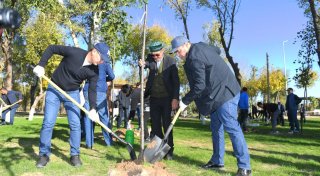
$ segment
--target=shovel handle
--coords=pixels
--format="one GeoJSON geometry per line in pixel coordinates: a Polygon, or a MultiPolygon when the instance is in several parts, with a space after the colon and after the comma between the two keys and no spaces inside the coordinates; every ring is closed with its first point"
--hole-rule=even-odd
{"type": "Polygon", "coordinates": [[[167,130],[165,134],[163,142],[164,141],[168,138],[168,137],[170,133],[171,132],[174,125],[180,114],[182,110],[183,109],[179,108],[174,117],[173,120],[172,120],[170,125],[167,130]]]}
{"type": "MultiPolygon", "coordinates": [[[[94,120],[90,117],[89,112],[88,110],[87,110],[76,101],[63,90],[48,78],[47,76],[43,75],[42,78],[43,78],[56,89],[79,108],[83,111],[88,115],[89,119],[94,120]]],[[[133,146],[129,143],[120,138],[120,137],[113,132],[99,120],[94,122],[98,123],[101,127],[102,127],[109,133],[113,136],[115,137],[121,142],[127,145],[128,150],[132,161],[136,159],[136,155],[133,149],[133,146]]]]}
{"type": "Polygon", "coordinates": [[[10,105],[4,106],[2,109],[2,111],[6,111],[4,110],[8,109],[13,106],[21,102],[22,101],[18,101],[10,105]]]}
{"type": "MultiPolygon", "coordinates": [[[[69,95],[63,90],[48,78],[47,76],[43,75],[42,78],[43,78],[51,85],[67,98],[69,100],[73,103],[84,112],[86,113],[91,120],[93,120],[89,115],[89,111],[87,110],[76,101],[69,95]]],[[[114,133],[100,121],[97,121],[98,124],[104,128],[107,132],[112,133],[114,133]]]]}

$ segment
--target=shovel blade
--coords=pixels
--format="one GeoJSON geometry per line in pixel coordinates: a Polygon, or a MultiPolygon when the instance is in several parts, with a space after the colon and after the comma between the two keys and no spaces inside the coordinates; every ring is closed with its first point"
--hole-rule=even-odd
{"type": "Polygon", "coordinates": [[[160,160],[167,154],[171,147],[165,142],[160,138],[158,136],[154,136],[153,138],[147,146],[144,151],[144,160],[150,163],[153,163],[160,160]]]}

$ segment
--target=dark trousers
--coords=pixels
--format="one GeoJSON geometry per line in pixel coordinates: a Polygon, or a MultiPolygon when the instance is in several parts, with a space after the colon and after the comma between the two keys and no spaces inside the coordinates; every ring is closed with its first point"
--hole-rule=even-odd
{"type": "Polygon", "coordinates": [[[248,113],[248,109],[240,109],[240,112],[238,120],[243,131],[246,131],[247,129],[247,125],[248,113]]]}
{"type": "Polygon", "coordinates": [[[299,132],[300,128],[299,123],[297,117],[297,111],[295,110],[288,110],[288,117],[290,125],[290,129],[291,131],[296,130],[298,130],[299,132]]]}
{"type": "Polygon", "coordinates": [[[120,128],[122,123],[123,120],[124,122],[124,128],[127,128],[128,119],[129,111],[128,113],[128,108],[126,108],[122,106],[120,106],[119,109],[119,116],[117,120],[117,128],[120,128]]]}
{"type": "MultiPolygon", "coordinates": [[[[151,97],[150,100],[150,109],[151,123],[152,133],[163,139],[164,138],[164,134],[167,130],[170,125],[171,121],[171,112],[172,108],[171,105],[171,100],[169,97],[161,98],[157,98],[151,97]],[[162,130],[163,127],[163,132],[162,130]]],[[[172,131],[171,131],[168,137],[168,144],[171,148],[168,154],[172,154],[173,152],[173,146],[174,146],[173,142],[173,138],[172,131]]]]}
{"type": "Polygon", "coordinates": [[[148,130],[148,124],[150,117],[150,112],[148,111],[144,111],[144,138],[146,139],[150,137],[148,130]]]}
{"type": "Polygon", "coordinates": [[[305,113],[300,113],[300,123],[305,123],[306,121],[305,113]]]}
{"type": "Polygon", "coordinates": [[[279,115],[278,120],[278,124],[281,124],[281,126],[284,126],[284,117],[282,112],[280,112],[279,115]]]}
{"type": "Polygon", "coordinates": [[[10,120],[9,124],[12,125],[13,125],[14,121],[14,117],[16,112],[18,108],[11,108],[13,109],[10,108],[2,112],[2,121],[5,122],[5,118],[7,113],[10,111],[10,120]]]}
{"type": "Polygon", "coordinates": [[[275,132],[276,130],[277,121],[279,114],[279,110],[277,109],[276,111],[272,113],[272,118],[271,116],[272,120],[271,118],[272,122],[272,131],[275,132]]]}

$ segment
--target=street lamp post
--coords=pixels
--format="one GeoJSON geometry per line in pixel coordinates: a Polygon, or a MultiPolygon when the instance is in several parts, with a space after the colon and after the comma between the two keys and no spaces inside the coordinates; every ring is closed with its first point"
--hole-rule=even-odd
{"type": "Polygon", "coordinates": [[[284,40],[286,41],[283,41],[283,52],[284,66],[284,71],[286,82],[286,86],[285,84],[286,87],[286,91],[288,88],[287,81],[286,66],[285,51],[285,43],[289,41],[288,40],[284,40]]]}

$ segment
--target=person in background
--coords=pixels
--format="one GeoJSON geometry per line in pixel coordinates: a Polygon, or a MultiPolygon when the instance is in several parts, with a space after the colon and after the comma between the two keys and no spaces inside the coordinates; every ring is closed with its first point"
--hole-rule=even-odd
{"type": "Polygon", "coordinates": [[[210,114],[211,118],[211,125],[213,148],[213,154],[208,163],[201,167],[205,169],[219,169],[224,167],[225,142],[224,141],[224,129],[229,134],[233,147],[234,155],[237,159],[238,169],[237,176],[251,176],[250,158],[247,145],[241,128],[237,119],[238,115],[237,111],[240,94],[240,87],[234,75],[226,63],[220,55],[220,49],[202,42],[191,44],[184,36],[178,36],[171,41],[172,47],[172,53],[175,53],[181,60],[185,61],[184,68],[189,84],[190,90],[185,95],[179,103],[180,109],[184,110],[192,101],[195,101],[197,108],[201,114],[206,115],[210,114]]]}
{"type": "Polygon", "coordinates": [[[248,132],[247,125],[248,116],[249,110],[249,97],[247,92],[247,88],[245,87],[243,87],[241,93],[240,92],[240,97],[238,105],[240,111],[239,120],[240,125],[242,128],[243,132],[248,132]]]}
{"type": "Polygon", "coordinates": [[[264,103],[264,104],[260,102],[258,102],[257,105],[264,110],[266,114],[270,115],[271,119],[272,130],[271,133],[274,134],[278,134],[279,132],[280,131],[276,131],[277,120],[279,115],[280,111],[278,108],[278,104],[272,103],[264,103]]]}
{"type": "Polygon", "coordinates": [[[289,88],[287,89],[288,93],[286,101],[286,105],[285,105],[287,112],[288,118],[290,125],[290,131],[287,133],[291,134],[295,133],[299,133],[300,131],[299,123],[297,119],[297,114],[298,106],[302,100],[302,99],[298,97],[298,96],[293,93],[293,89],[291,88],[289,88]]]}
{"type": "MultiPolygon", "coordinates": [[[[96,109],[99,115],[99,120],[106,126],[111,129],[111,124],[109,120],[108,106],[107,95],[108,87],[107,82],[112,81],[115,77],[115,76],[111,67],[109,56],[106,61],[101,64],[98,65],[99,71],[99,77],[97,83],[97,99],[96,101],[97,105],[97,109],[96,109]]],[[[95,124],[86,114],[84,117],[84,124],[86,143],[86,148],[91,149],[92,149],[94,141],[94,130],[95,124]]],[[[85,87],[84,85],[83,93],[85,98],[85,102],[84,106],[88,111],[89,109],[89,98],[88,94],[89,90],[89,82],[86,82],[85,87]]],[[[112,138],[108,132],[103,128],[102,129],[101,127],[104,138],[106,145],[108,146],[112,145],[112,138]]],[[[109,52],[109,46],[108,48],[108,54],[109,52]]]]}
{"type": "MultiPolygon", "coordinates": [[[[44,75],[45,71],[44,68],[47,64],[50,58],[55,54],[63,56],[61,61],[53,73],[51,80],[77,102],[80,103],[80,86],[84,80],[88,80],[90,82],[89,91],[89,101],[90,107],[89,116],[95,121],[99,121],[99,116],[96,111],[96,94],[98,75],[98,64],[100,64],[107,60],[108,56],[108,49],[105,43],[101,42],[94,45],[94,47],[89,51],[74,47],[58,45],[50,45],[44,52],[37,66],[32,71],[40,78],[44,75]]],[[[70,145],[70,162],[72,166],[78,167],[82,165],[80,158],[80,139],[81,141],[80,109],[53,86],[49,84],[46,92],[44,116],[41,130],[40,131],[39,158],[36,164],[36,167],[41,168],[46,166],[50,159],[49,159],[51,152],[51,142],[53,130],[58,114],[61,103],[63,103],[67,113],[67,116],[70,129],[70,137],[69,141],[70,145]]]]}
{"type": "Polygon", "coordinates": [[[126,85],[123,85],[120,92],[119,93],[117,98],[119,103],[119,115],[117,123],[117,128],[120,128],[123,120],[124,122],[124,128],[130,128],[130,126],[128,126],[128,119],[130,104],[130,86],[128,84],[124,84],[126,85]]]}
{"type": "Polygon", "coordinates": [[[278,124],[281,124],[281,126],[284,126],[284,116],[285,110],[283,104],[282,105],[280,101],[278,101],[278,109],[279,111],[278,124]]]}
{"type": "Polygon", "coordinates": [[[130,125],[132,120],[134,120],[134,117],[137,111],[138,123],[138,128],[136,129],[140,129],[140,107],[137,105],[140,104],[141,94],[141,89],[139,81],[137,84],[136,82],[136,87],[135,87],[130,95],[131,101],[129,117],[129,125],[130,125]]]}
{"type": "MultiPolygon", "coordinates": [[[[147,80],[145,93],[144,97],[150,96],[150,111],[152,131],[153,135],[163,138],[164,136],[163,132],[165,133],[170,125],[171,121],[171,111],[178,109],[179,97],[180,83],[175,59],[165,54],[165,46],[162,42],[156,41],[149,44],[149,50],[150,52],[146,61],[142,60],[139,61],[139,66],[144,65],[150,72],[147,80]]],[[[168,138],[168,144],[171,148],[165,157],[166,159],[171,160],[173,157],[174,146],[173,139],[173,131],[171,131],[168,138]]]]}
{"type": "Polygon", "coordinates": [[[13,125],[14,121],[14,117],[16,112],[19,107],[19,103],[22,102],[23,97],[22,96],[21,92],[17,91],[12,91],[14,90],[8,91],[6,88],[2,87],[1,90],[1,98],[5,104],[6,106],[2,107],[5,108],[9,106],[11,106],[3,111],[2,112],[2,120],[0,124],[3,125],[13,125]],[[8,122],[5,121],[5,116],[6,118],[7,113],[10,113],[10,121],[8,122]]]}
{"type": "Polygon", "coordinates": [[[299,111],[301,120],[300,119],[300,123],[303,123],[301,122],[306,123],[305,111],[305,107],[303,103],[302,105],[301,103],[299,111]]]}

